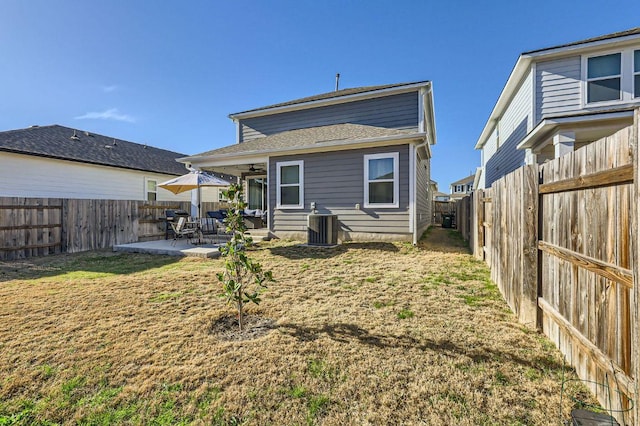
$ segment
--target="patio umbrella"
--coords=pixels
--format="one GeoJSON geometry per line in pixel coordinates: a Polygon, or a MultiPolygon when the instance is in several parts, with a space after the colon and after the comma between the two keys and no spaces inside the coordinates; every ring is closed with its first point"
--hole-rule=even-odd
{"type": "Polygon", "coordinates": [[[200,206],[200,187],[214,187],[229,186],[231,183],[217,177],[198,170],[196,170],[176,178],[171,179],[158,185],[160,187],[168,190],[176,194],[195,189],[197,189],[198,209],[198,216],[201,217],[200,206]]]}

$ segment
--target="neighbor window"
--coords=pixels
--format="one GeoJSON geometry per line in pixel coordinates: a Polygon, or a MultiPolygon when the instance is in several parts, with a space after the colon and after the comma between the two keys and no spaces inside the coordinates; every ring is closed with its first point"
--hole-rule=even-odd
{"type": "Polygon", "coordinates": [[[390,208],[399,208],[399,153],[387,153],[385,154],[364,155],[364,203],[365,207],[390,208]]]}
{"type": "Polygon", "coordinates": [[[147,181],[146,179],[146,200],[149,201],[156,201],[157,199],[157,181],[148,179],[147,181]]]}
{"type": "Polygon", "coordinates": [[[303,161],[287,161],[277,163],[277,180],[276,185],[277,195],[277,207],[282,209],[291,208],[304,208],[304,179],[303,161]]]}
{"type": "Polygon", "coordinates": [[[229,188],[218,188],[218,201],[221,202],[226,202],[229,200],[225,197],[224,192],[229,188]]]}
{"type": "Polygon", "coordinates": [[[634,97],[638,98],[639,96],[640,98],[640,50],[636,50],[635,52],[634,50],[634,97]]]}
{"type": "Polygon", "coordinates": [[[621,53],[615,53],[606,55],[587,58],[587,103],[617,100],[621,100],[621,82],[622,78],[621,67],[621,53]]]}

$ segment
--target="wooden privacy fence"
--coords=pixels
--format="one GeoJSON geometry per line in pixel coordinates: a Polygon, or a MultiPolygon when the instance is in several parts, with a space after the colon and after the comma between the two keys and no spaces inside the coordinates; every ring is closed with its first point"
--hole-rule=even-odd
{"type": "Polygon", "coordinates": [[[640,366],[640,331],[638,304],[640,298],[638,252],[640,241],[638,230],[640,193],[638,138],[639,114],[636,110],[634,125],[562,157],[541,165],[525,166],[493,183],[491,190],[475,192],[470,204],[471,229],[469,241],[475,256],[490,264],[492,280],[497,283],[506,301],[522,323],[541,329],[557,346],[604,406],[622,423],[639,424],[638,405],[640,366]]]}
{"type": "Polygon", "coordinates": [[[433,201],[433,224],[442,224],[442,218],[443,214],[454,214],[456,210],[456,203],[452,201],[433,201]]]}
{"type": "MultiPolygon", "coordinates": [[[[71,253],[112,247],[114,245],[165,238],[165,226],[163,218],[166,209],[180,209],[190,211],[191,202],[174,202],[119,200],[49,199],[0,197],[0,260],[11,260],[65,252],[71,253]]],[[[202,202],[202,212],[226,207],[226,203],[202,202]]]]}

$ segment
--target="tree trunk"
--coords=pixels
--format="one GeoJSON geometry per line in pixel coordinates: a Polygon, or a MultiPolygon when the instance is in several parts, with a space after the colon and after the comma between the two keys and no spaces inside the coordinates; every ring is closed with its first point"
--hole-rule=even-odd
{"type": "Polygon", "coordinates": [[[239,327],[240,331],[243,331],[243,308],[242,295],[238,293],[238,313],[239,327]]]}

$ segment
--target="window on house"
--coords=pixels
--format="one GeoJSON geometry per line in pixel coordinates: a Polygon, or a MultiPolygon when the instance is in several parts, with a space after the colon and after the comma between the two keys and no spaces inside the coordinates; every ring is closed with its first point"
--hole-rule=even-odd
{"type": "Polygon", "coordinates": [[[364,207],[390,208],[399,208],[399,153],[387,153],[385,154],[364,155],[364,207]]]}
{"type": "Polygon", "coordinates": [[[455,192],[462,192],[463,190],[462,188],[464,187],[461,185],[456,185],[455,188],[455,192]]]}
{"type": "Polygon", "coordinates": [[[149,201],[156,201],[157,199],[157,181],[148,179],[146,181],[146,200],[149,201]]]}
{"type": "Polygon", "coordinates": [[[615,53],[601,56],[591,57],[587,59],[587,102],[589,103],[616,100],[621,100],[621,81],[622,77],[621,70],[621,53],[615,53]]]}
{"type": "Polygon", "coordinates": [[[634,50],[634,97],[638,98],[639,96],[640,98],[640,50],[636,50],[635,52],[634,50]]]}
{"type": "Polygon", "coordinates": [[[277,180],[276,184],[277,192],[277,207],[282,209],[291,208],[304,208],[304,181],[303,161],[287,161],[277,163],[277,180]]]}
{"type": "Polygon", "coordinates": [[[224,195],[224,191],[225,191],[229,188],[219,188],[218,191],[218,201],[220,202],[224,202],[228,201],[226,197],[224,195]]]}

